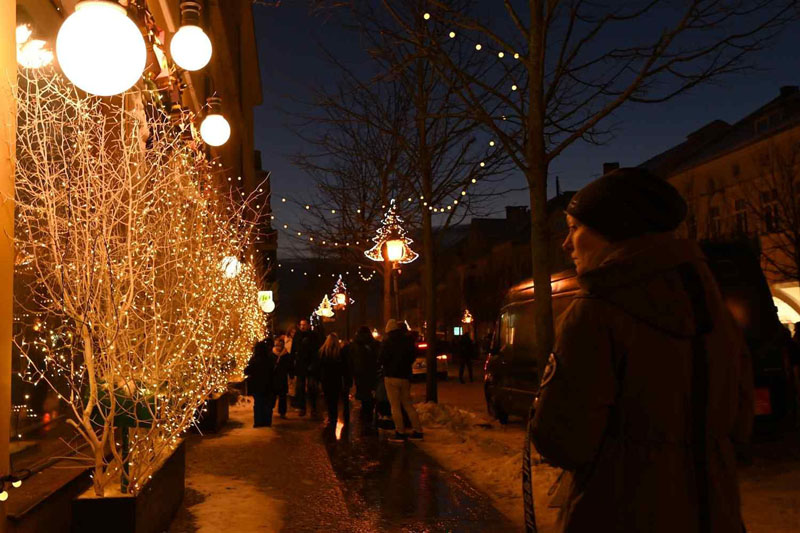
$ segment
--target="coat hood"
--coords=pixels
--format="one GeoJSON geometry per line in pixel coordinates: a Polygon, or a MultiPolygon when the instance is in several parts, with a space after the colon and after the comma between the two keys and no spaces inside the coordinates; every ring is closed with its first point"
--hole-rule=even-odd
{"type": "Polygon", "coordinates": [[[675,337],[685,338],[692,337],[697,329],[690,299],[684,288],[677,266],[687,263],[694,264],[697,268],[706,269],[706,259],[696,242],[675,238],[670,234],[659,234],[613,243],[600,266],[578,277],[578,282],[586,296],[599,298],[608,302],[653,327],[675,337]]]}

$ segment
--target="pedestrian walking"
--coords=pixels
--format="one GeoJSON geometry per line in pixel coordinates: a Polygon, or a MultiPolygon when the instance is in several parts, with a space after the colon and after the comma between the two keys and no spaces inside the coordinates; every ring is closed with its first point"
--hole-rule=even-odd
{"type": "Polygon", "coordinates": [[[307,319],[300,319],[293,341],[291,353],[293,365],[293,376],[296,377],[295,394],[300,416],[305,416],[307,411],[307,404],[310,404],[312,416],[316,416],[317,410],[318,381],[319,377],[319,355],[318,351],[321,344],[318,339],[318,333],[310,329],[310,325],[307,319]]]}
{"type": "Polygon", "coordinates": [[[673,233],[685,217],[688,208],[677,191],[667,183],[641,169],[619,169],[589,184],[575,195],[565,211],[569,233],[562,246],[575,262],[581,291],[559,321],[555,348],[544,371],[531,435],[537,450],[551,463],[566,470],[560,489],[560,531],[731,532],[743,532],[734,445],[748,443],[753,421],[752,367],[742,335],[728,312],[698,244],[676,238],[673,233]]]}
{"type": "Polygon", "coordinates": [[[244,371],[248,394],[253,397],[254,427],[271,427],[272,419],[273,393],[272,389],[274,364],[271,354],[273,343],[272,339],[268,338],[255,344],[252,355],[244,371]]]}
{"type": "Polygon", "coordinates": [[[331,332],[319,350],[320,360],[320,381],[327,408],[328,418],[327,425],[335,428],[338,418],[338,406],[340,399],[342,402],[343,424],[349,424],[349,391],[352,385],[352,379],[350,371],[350,365],[346,353],[342,348],[337,334],[331,332]]]}
{"type": "Polygon", "coordinates": [[[468,334],[459,335],[455,340],[455,354],[459,362],[459,379],[460,383],[464,384],[464,373],[465,367],[468,371],[469,382],[473,383],[473,368],[472,370],[473,360],[477,357],[476,346],[468,334]]]}
{"type": "Polygon", "coordinates": [[[361,420],[373,420],[375,404],[375,396],[378,378],[378,359],[380,347],[378,342],[374,339],[367,325],[361,325],[351,343],[343,348],[350,363],[356,390],[355,397],[361,404],[360,416],[361,420]]]}
{"type": "Polygon", "coordinates": [[[423,439],[423,434],[420,419],[413,405],[410,394],[410,380],[412,376],[412,366],[416,356],[414,343],[410,336],[396,319],[390,319],[386,325],[386,337],[382,345],[379,359],[383,370],[386,393],[390,401],[392,415],[395,425],[395,433],[389,440],[393,442],[404,442],[407,438],[416,439],[423,439]],[[410,435],[406,435],[403,414],[404,409],[408,416],[413,430],[410,435]]]}
{"type": "Polygon", "coordinates": [[[269,408],[274,409],[277,400],[279,416],[284,419],[286,418],[287,409],[288,377],[292,367],[291,358],[290,354],[285,349],[285,337],[281,335],[275,338],[274,345],[272,349],[273,375],[273,388],[271,397],[269,403],[269,408]]]}

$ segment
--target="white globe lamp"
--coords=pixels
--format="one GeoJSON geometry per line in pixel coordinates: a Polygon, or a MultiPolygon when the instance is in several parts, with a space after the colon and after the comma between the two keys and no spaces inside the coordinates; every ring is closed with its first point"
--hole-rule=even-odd
{"type": "Polygon", "coordinates": [[[114,1],[104,0],[84,0],[75,5],[75,12],[66,19],[59,30],[56,41],[56,56],[64,74],[76,86],[88,93],[101,96],[109,96],[121,93],[132,87],[141,77],[146,64],[147,52],[145,41],[136,23],[128,17],[125,9],[114,1]]]}
{"type": "Polygon", "coordinates": [[[184,0],[180,3],[181,15],[181,26],[172,38],[170,45],[170,53],[172,58],[178,66],[187,71],[195,71],[201,69],[207,65],[212,55],[212,45],[210,39],[200,26],[200,3],[192,0],[184,0]]]}
{"type": "Polygon", "coordinates": [[[209,111],[200,126],[200,134],[204,142],[211,146],[220,146],[226,143],[230,137],[231,131],[230,125],[221,112],[221,99],[217,97],[212,97],[208,99],[209,111]]]}

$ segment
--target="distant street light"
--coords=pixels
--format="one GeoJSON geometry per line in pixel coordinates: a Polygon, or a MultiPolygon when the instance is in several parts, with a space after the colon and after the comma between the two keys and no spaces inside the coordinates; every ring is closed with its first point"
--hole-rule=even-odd
{"type": "Polygon", "coordinates": [[[121,93],[133,86],[141,77],[146,64],[147,50],[141,31],[133,20],[128,17],[125,9],[114,1],[100,0],[82,0],[75,7],[75,11],[62,24],[56,39],[56,53],[60,67],[67,78],[79,88],[94,95],[109,96],[121,93]]]}

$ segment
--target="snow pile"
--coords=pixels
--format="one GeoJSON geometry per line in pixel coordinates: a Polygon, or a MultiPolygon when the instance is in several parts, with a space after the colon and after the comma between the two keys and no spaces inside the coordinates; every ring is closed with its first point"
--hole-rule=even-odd
{"type": "Polygon", "coordinates": [[[470,428],[479,424],[483,424],[487,423],[486,417],[480,417],[475,413],[460,408],[453,405],[440,403],[426,402],[427,403],[416,404],[415,407],[420,417],[421,422],[424,427],[445,427],[452,430],[462,430],[470,428]]]}

